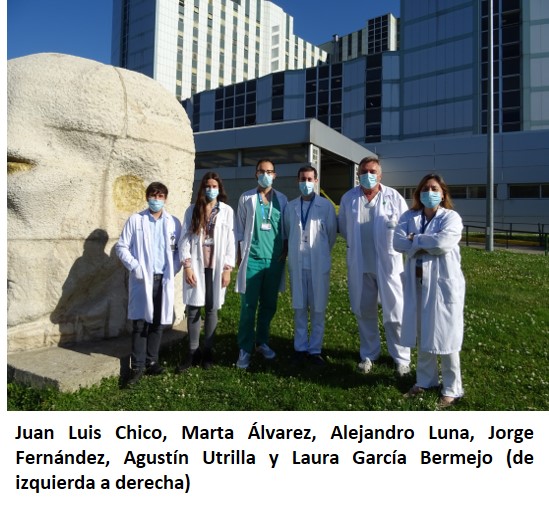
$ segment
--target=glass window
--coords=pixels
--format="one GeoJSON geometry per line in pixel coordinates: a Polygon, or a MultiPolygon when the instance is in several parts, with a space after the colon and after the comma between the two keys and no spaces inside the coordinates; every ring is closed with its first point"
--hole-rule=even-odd
{"type": "Polygon", "coordinates": [[[330,118],[330,127],[337,129],[341,128],[341,116],[339,115],[331,115],[330,118]]]}
{"type": "Polygon", "coordinates": [[[512,91],[503,93],[502,102],[503,108],[520,107],[521,97],[520,91],[512,91]]]}
{"type": "MultiPolygon", "coordinates": [[[[520,74],[520,57],[513,57],[515,58],[510,58],[503,60],[502,71],[502,75],[507,75],[520,74]]],[[[496,66],[494,64],[494,71],[497,75],[496,69],[495,71],[496,66]]]]}
{"type": "Polygon", "coordinates": [[[238,151],[217,151],[215,152],[204,152],[196,154],[195,163],[196,169],[212,169],[224,167],[234,167],[237,165],[238,157],[238,151]]]}
{"type": "Polygon", "coordinates": [[[373,108],[377,108],[381,107],[381,96],[368,96],[366,100],[366,108],[368,109],[373,108]]]}
{"type": "Polygon", "coordinates": [[[331,94],[331,101],[334,102],[341,102],[342,98],[342,93],[341,89],[332,89],[331,94]]]}
{"type": "Polygon", "coordinates": [[[328,78],[329,76],[330,66],[328,65],[322,65],[318,68],[319,70],[319,79],[324,78],[328,78]]]}
{"type": "Polygon", "coordinates": [[[366,113],[366,121],[370,123],[372,123],[377,122],[377,123],[381,122],[381,108],[371,108],[373,109],[368,109],[366,113]]]}
{"type": "Polygon", "coordinates": [[[485,199],[486,197],[486,187],[485,185],[483,186],[468,186],[467,190],[468,194],[467,198],[474,199],[485,199]]]}
{"type": "Polygon", "coordinates": [[[381,83],[380,81],[376,81],[374,82],[367,82],[366,86],[366,90],[367,96],[372,96],[381,95],[381,83]]]}
{"type": "Polygon", "coordinates": [[[466,199],[467,197],[467,187],[465,186],[449,186],[450,196],[454,199],[466,199]]]}
{"type": "Polygon", "coordinates": [[[503,112],[503,123],[513,123],[520,122],[521,118],[521,113],[520,108],[516,108],[514,109],[504,109],[503,112]]]}
{"type": "Polygon", "coordinates": [[[306,71],[306,79],[307,81],[311,81],[316,80],[317,72],[317,68],[315,67],[311,68],[308,68],[306,71]]]}
{"type": "Polygon", "coordinates": [[[282,121],[283,119],[283,110],[273,110],[272,113],[272,120],[273,122],[278,121],[282,121]]]}
{"type": "Polygon", "coordinates": [[[533,199],[540,198],[540,184],[518,184],[516,185],[509,185],[509,197],[512,198],[533,199]]]}
{"type": "Polygon", "coordinates": [[[331,65],[331,69],[332,77],[337,76],[341,76],[342,74],[342,64],[340,63],[336,64],[331,65]]]}
{"type": "Polygon", "coordinates": [[[282,109],[284,105],[284,98],[282,97],[273,97],[272,100],[272,108],[275,109],[282,109]]]}
{"type": "Polygon", "coordinates": [[[280,72],[272,75],[272,81],[273,85],[283,85],[284,83],[284,73],[282,72],[280,72]]]}
{"type": "Polygon", "coordinates": [[[366,72],[366,80],[369,81],[376,80],[380,80],[381,78],[381,68],[375,68],[373,69],[368,69],[366,72]]]}
{"type": "Polygon", "coordinates": [[[242,152],[243,166],[251,166],[255,168],[257,161],[265,158],[273,160],[277,165],[282,164],[303,163],[307,156],[307,151],[305,145],[282,145],[280,146],[274,146],[255,148],[244,149],[242,152]]]}
{"type": "Polygon", "coordinates": [[[312,81],[314,82],[307,82],[306,85],[306,92],[309,93],[315,92],[317,88],[316,82],[312,81]]]}

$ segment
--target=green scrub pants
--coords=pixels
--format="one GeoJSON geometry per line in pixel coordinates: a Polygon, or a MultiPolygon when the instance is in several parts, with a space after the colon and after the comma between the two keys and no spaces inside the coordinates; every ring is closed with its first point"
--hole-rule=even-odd
{"type": "Polygon", "coordinates": [[[285,261],[249,258],[246,270],[246,292],[241,295],[241,304],[239,328],[237,337],[239,348],[249,353],[253,351],[254,345],[268,344],[270,324],[276,312],[279,288],[282,277],[284,273],[285,261]],[[256,310],[257,312],[257,326],[256,323],[256,310]]]}

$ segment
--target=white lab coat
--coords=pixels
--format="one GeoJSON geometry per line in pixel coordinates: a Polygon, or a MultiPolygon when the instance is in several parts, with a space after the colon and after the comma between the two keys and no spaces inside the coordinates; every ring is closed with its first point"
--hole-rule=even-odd
{"type": "MultiPolygon", "coordinates": [[[[154,314],[152,293],[153,285],[153,233],[150,227],[150,213],[148,209],[130,216],[125,224],[120,237],[115,247],[116,252],[125,267],[130,271],[129,282],[128,319],[134,320],[143,319],[148,323],[152,323],[154,314]]],[[[163,214],[165,242],[166,267],[162,282],[162,298],[161,325],[173,325],[174,311],[174,278],[181,268],[177,249],[181,228],[179,220],[164,210],[163,214]]]]}
{"type": "MultiPolygon", "coordinates": [[[[315,307],[313,312],[324,312],[327,306],[329,289],[329,275],[331,267],[331,251],[336,241],[337,229],[337,224],[334,206],[326,198],[316,195],[311,205],[306,225],[306,229],[310,245],[312,280],[315,307]]],[[[302,288],[302,279],[303,261],[300,247],[303,230],[301,219],[301,197],[289,202],[285,210],[284,219],[286,231],[288,235],[288,257],[293,309],[301,309],[305,307],[302,288]]]]}
{"type": "Polygon", "coordinates": [[[406,254],[404,289],[405,300],[401,344],[410,347],[416,347],[417,325],[416,269],[416,253],[420,250],[425,250],[428,254],[420,254],[423,260],[421,332],[419,346],[422,351],[438,354],[448,354],[460,351],[463,339],[463,315],[465,292],[465,282],[461,268],[461,260],[459,246],[463,227],[461,217],[454,211],[439,207],[436,214],[426,227],[425,234],[421,234],[422,211],[410,210],[403,215],[396,228],[394,243],[397,250],[406,254]],[[406,239],[410,233],[414,233],[413,241],[406,239]]]}
{"type": "MultiPolygon", "coordinates": [[[[240,196],[236,215],[235,230],[236,239],[237,243],[240,247],[240,252],[242,257],[236,281],[235,291],[244,294],[246,291],[246,271],[253,233],[257,200],[257,187],[244,193],[240,196]]],[[[284,211],[287,204],[287,199],[285,195],[273,189],[279,203],[282,221],[281,227],[283,239],[287,239],[284,229],[284,211]]],[[[279,290],[281,292],[285,290],[285,277],[282,275],[279,290]]]]}
{"type": "MultiPolygon", "coordinates": [[[[382,305],[384,322],[401,322],[402,317],[403,299],[402,281],[403,265],[402,255],[396,252],[393,247],[393,239],[394,231],[400,217],[407,209],[406,200],[394,189],[381,184],[377,203],[373,211],[373,223],[377,264],[377,282],[379,293],[378,297],[382,305]]],[[[338,220],[339,230],[347,243],[347,268],[350,303],[355,316],[361,317],[360,305],[361,301],[363,274],[362,251],[359,215],[363,192],[361,186],[357,186],[344,194],[341,199],[338,220]]]]}
{"type": "MultiPolygon", "coordinates": [[[[235,267],[235,261],[234,210],[228,205],[220,201],[219,208],[215,221],[214,234],[214,259],[212,273],[213,297],[213,309],[220,309],[224,303],[226,288],[222,288],[222,274],[224,266],[235,267]]],[[[191,267],[197,280],[196,287],[192,286],[183,281],[183,303],[190,306],[201,307],[205,305],[205,287],[204,262],[202,244],[204,240],[204,231],[197,235],[192,232],[191,225],[192,214],[195,205],[191,205],[186,209],[179,245],[179,253],[181,264],[186,259],[191,259],[191,267]]]]}

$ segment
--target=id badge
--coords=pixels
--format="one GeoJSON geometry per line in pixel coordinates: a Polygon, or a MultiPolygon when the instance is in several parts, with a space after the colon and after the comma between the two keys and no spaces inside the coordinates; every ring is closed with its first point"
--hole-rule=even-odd
{"type": "Polygon", "coordinates": [[[270,231],[271,229],[271,224],[268,222],[263,222],[260,229],[263,231],[270,231]]]}
{"type": "Polygon", "coordinates": [[[302,243],[307,244],[309,242],[308,237],[308,233],[304,232],[302,234],[301,240],[302,238],[302,243]]]}

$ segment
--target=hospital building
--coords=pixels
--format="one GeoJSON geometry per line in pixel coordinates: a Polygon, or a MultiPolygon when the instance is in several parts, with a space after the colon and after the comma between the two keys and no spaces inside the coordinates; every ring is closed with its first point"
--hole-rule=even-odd
{"type": "MultiPolygon", "coordinates": [[[[294,19],[273,2],[262,0],[114,0],[112,64],[151,75],[181,100],[195,133],[197,182],[206,170],[218,171],[226,183],[233,205],[241,192],[253,186],[255,160],[266,157],[277,162],[277,187],[291,198],[298,195],[295,175],[305,161],[313,161],[320,173],[320,188],[337,204],[342,194],[355,184],[356,165],[363,156],[373,153],[382,159],[383,183],[396,188],[409,200],[417,182],[428,172],[439,172],[449,184],[457,209],[466,224],[482,226],[486,214],[488,141],[487,134],[489,75],[488,0],[401,0],[398,16],[391,13],[370,18],[367,11],[353,13],[358,25],[346,34],[327,34],[326,42],[316,47],[294,34],[294,19]]],[[[542,0],[493,0],[494,189],[494,227],[504,229],[549,231],[549,2],[542,0]]],[[[337,6],[325,1],[326,11],[337,6]]]]}

